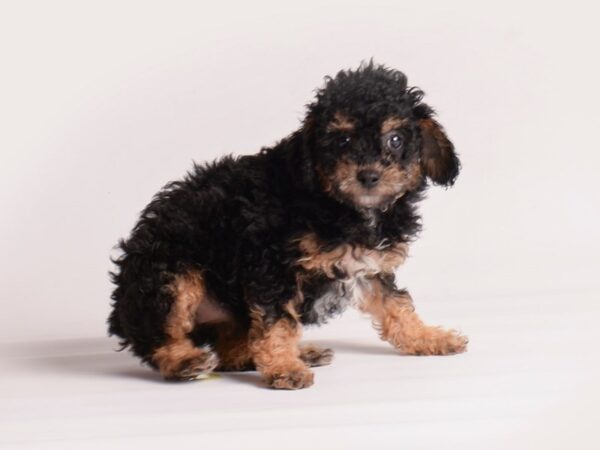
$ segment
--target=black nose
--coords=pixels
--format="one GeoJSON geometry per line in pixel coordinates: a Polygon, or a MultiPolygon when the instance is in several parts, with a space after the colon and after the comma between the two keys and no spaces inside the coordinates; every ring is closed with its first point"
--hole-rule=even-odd
{"type": "Polygon", "coordinates": [[[367,188],[371,188],[375,186],[378,182],[380,178],[380,172],[373,170],[360,170],[357,175],[357,178],[363,186],[367,188]]]}

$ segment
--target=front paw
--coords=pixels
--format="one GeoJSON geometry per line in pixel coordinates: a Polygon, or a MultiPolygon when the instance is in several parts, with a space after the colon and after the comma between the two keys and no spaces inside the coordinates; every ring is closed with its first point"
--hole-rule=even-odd
{"type": "Polygon", "coordinates": [[[173,369],[171,373],[165,374],[165,379],[170,380],[177,380],[181,381],[190,380],[200,380],[209,377],[210,373],[218,366],[218,358],[216,354],[211,351],[198,351],[198,354],[190,357],[185,358],[178,362],[177,366],[173,369]]]}
{"type": "Polygon", "coordinates": [[[304,363],[311,367],[316,367],[323,366],[331,364],[334,356],[334,352],[332,349],[328,348],[323,349],[309,344],[310,345],[301,346],[300,351],[300,357],[304,363]]]}
{"type": "Polygon", "coordinates": [[[294,390],[301,389],[311,386],[314,381],[314,374],[306,368],[301,370],[284,371],[272,374],[266,377],[267,384],[272,388],[275,389],[294,390]]]}
{"type": "Polygon", "coordinates": [[[402,351],[407,354],[414,355],[445,355],[461,353],[467,350],[468,338],[453,330],[445,330],[434,326],[423,331],[419,336],[412,339],[402,346],[402,351]]]}

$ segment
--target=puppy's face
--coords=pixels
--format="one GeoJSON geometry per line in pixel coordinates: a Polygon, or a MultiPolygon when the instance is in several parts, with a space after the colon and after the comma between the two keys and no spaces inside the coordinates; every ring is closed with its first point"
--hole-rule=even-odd
{"type": "Polygon", "coordinates": [[[415,123],[406,117],[391,115],[369,122],[338,110],[327,123],[324,130],[320,130],[316,139],[315,164],[318,182],[322,191],[340,201],[360,209],[385,209],[406,193],[419,187],[423,182],[423,172],[420,164],[415,123]]]}
{"type": "Polygon", "coordinates": [[[451,185],[458,174],[460,165],[452,144],[446,136],[442,128],[432,117],[432,110],[421,101],[422,91],[406,88],[406,78],[401,72],[371,65],[352,72],[342,72],[328,83],[317,95],[317,101],[309,107],[309,115],[304,125],[310,135],[310,156],[318,189],[339,201],[361,210],[377,209],[385,210],[406,194],[423,188],[427,177],[436,184],[451,185]]]}

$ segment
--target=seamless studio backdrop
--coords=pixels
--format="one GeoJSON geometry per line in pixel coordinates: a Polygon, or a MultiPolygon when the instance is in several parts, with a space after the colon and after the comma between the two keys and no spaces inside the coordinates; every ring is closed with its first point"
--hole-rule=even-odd
{"type": "MultiPolygon", "coordinates": [[[[127,2],[3,2],[0,9],[0,272],[3,281],[0,338],[4,381],[0,382],[0,444],[10,448],[56,448],[145,442],[144,395],[184,407],[152,412],[153,418],[167,424],[154,443],[173,432],[181,448],[198,442],[203,427],[181,434],[174,416],[195,423],[200,405],[251,414],[253,405],[265,404],[275,412],[294,414],[295,427],[325,434],[334,443],[360,446],[360,437],[336,433],[366,411],[380,421],[360,425],[383,448],[419,448],[467,446],[505,439],[554,445],[579,439],[579,449],[593,444],[591,424],[600,417],[586,402],[598,396],[599,355],[593,344],[599,339],[600,236],[598,124],[600,120],[597,9],[590,3],[576,1],[560,7],[548,2],[310,2],[260,2],[226,4],[127,2]],[[191,389],[158,383],[127,354],[113,354],[117,342],[106,338],[112,247],[129,232],[142,208],[163,185],[184,175],[191,165],[227,154],[251,154],[296,130],[314,90],[330,75],[370,58],[406,72],[410,84],[422,88],[461,156],[463,170],[453,189],[432,188],[421,206],[424,230],[398,274],[399,284],[408,287],[424,320],[460,329],[471,338],[470,351],[454,358],[403,358],[386,351],[366,322],[353,312],[324,329],[307,333],[307,339],[324,340],[339,352],[333,366],[316,371],[316,391],[297,394],[292,402],[250,383],[225,378],[191,389]],[[348,401],[347,424],[324,422],[322,431],[306,412],[323,413],[348,401]],[[137,402],[138,411],[116,400],[113,407],[93,403],[99,391],[137,402]],[[561,425],[544,441],[541,424],[545,420],[561,425]],[[225,407],[213,392],[236,392],[225,407]],[[356,351],[366,346],[384,353],[375,358],[356,351]],[[128,425],[125,432],[107,418],[110,412],[128,425]],[[389,390],[386,398],[375,387],[383,378],[389,390]],[[353,404],[357,385],[366,394],[353,404]],[[368,373],[368,382],[347,373],[368,373]],[[42,405],[51,405],[52,414],[44,415],[42,405]],[[25,437],[27,426],[39,432],[25,437]]],[[[231,431],[215,417],[211,436],[225,445],[254,430],[231,431]]]]}

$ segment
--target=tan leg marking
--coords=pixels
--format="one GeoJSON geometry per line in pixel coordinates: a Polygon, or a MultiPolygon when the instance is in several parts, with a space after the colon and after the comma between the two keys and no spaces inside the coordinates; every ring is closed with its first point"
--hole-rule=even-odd
{"type": "Polygon", "coordinates": [[[300,358],[300,350],[298,345],[301,335],[301,325],[289,319],[281,319],[271,325],[267,325],[263,319],[263,312],[257,308],[251,310],[250,348],[256,368],[263,376],[269,386],[276,389],[299,389],[307,387],[313,384],[313,374],[300,358]]]}
{"type": "MultiPolygon", "coordinates": [[[[216,347],[216,351],[219,357],[219,362],[218,371],[237,371],[254,370],[255,367],[249,347],[248,336],[219,332],[219,340],[216,347]]],[[[300,352],[299,357],[308,367],[317,367],[331,364],[334,356],[333,350],[328,348],[323,349],[312,344],[300,344],[299,347],[300,352]]]]}
{"type": "Polygon", "coordinates": [[[156,350],[153,356],[153,360],[164,377],[168,379],[191,379],[203,377],[217,366],[218,360],[214,352],[207,348],[200,348],[195,346],[188,336],[195,326],[197,308],[206,296],[204,282],[199,272],[190,272],[183,275],[177,275],[170,287],[172,291],[174,300],[166,320],[165,331],[168,337],[166,344],[156,350]]]}
{"type": "Polygon", "coordinates": [[[373,280],[371,294],[366,296],[359,309],[372,315],[375,326],[378,330],[382,339],[387,341],[404,353],[414,355],[443,355],[464,352],[468,342],[467,338],[452,330],[446,330],[439,327],[428,326],[424,324],[415,312],[412,304],[412,300],[408,293],[397,292],[386,294],[379,281],[373,280]]]}

